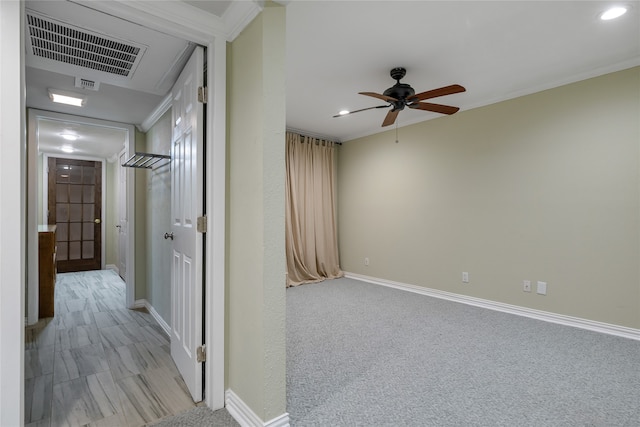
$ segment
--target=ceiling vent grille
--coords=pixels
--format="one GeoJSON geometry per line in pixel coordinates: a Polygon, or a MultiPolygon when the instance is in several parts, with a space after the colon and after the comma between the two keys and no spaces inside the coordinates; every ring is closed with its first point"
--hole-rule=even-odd
{"type": "Polygon", "coordinates": [[[27,17],[30,46],[35,56],[85,68],[100,71],[119,76],[130,77],[136,66],[143,51],[140,47],[77,28],[30,13],[27,17]]]}

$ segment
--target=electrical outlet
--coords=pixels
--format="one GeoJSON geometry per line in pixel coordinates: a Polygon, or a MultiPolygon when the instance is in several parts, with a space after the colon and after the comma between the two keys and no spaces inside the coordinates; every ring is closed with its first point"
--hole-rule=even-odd
{"type": "Polygon", "coordinates": [[[526,292],[531,292],[531,281],[529,280],[524,280],[523,283],[523,291],[526,292]]]}
{"type": "Polygon", "coordinates": [[[537,284],[537,294],[544,295],[546,295],[547,291],[547,283],[545,282],[538,281],[537,284]]]}
{"type": "Polygon", "coordinates": [[[462,272],[462,282],[465,283],[469,283],[469,273],[467,272],[462,272]]]}
{"type": "Polygon", "coordinates": [[[369,266],[369,259],[370,258],[366,257],[364,259],[364,264],[365,266],[369,266]]]}

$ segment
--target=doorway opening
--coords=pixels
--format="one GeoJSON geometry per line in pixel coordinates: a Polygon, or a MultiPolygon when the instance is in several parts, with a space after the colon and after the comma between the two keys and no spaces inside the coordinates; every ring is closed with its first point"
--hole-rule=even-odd
{"type": "Polygon", "coordinates": [[[102,162],[70,159],[55,157],[48,157],[48,213],[47,224],[56,226],[56,266],[59,273],[102,269],[102,162]]]}
{"type": "MultiPolygon", "coordinates": [[[[27,224],[29,244],[28,271],[38,271],[37,228],[39,224],[59,223],[60,231],[57,244],[60,271],[75,271],[111,268],[117,271],[117,257],[119,228],[115,224],[134,230],[135,224],[134,180],[132,171],[125,171],[127,179],[122,189],[119,184],[117,164],[120,152],[128,155],[134,151],[135,128],[131,125],[33,109],[28,109],[28,162],[29,168],[28,215],[27,224]],[[63,145],[60,141],[60,133],[71,132],[83,140],[74,141],[75,153],[62,152],[63,145]],[[124,223],[117,217],[121,202],[128,215],[124,223]],[[57,191],[49,195],[50,177],[57,191]],[[58,172],[56,159],[68,159],[60,163],[58,172]],[[93,250],[93,260],[89,261],[89,251],[93,250]],[[93,179],[93,191],[88,182],[93,179]],[[97,163],[100,170],[94,168],[97,163]],[[95,235],[90,239],[91,231],[95,235]]],[[[127,308],[133,308],[135,300],[135,244],[134,233],[127,233],[126,273],[122,276],[126,284],[125,299],[127,308]]],[[[38,319],[38,274],[27,276],[27,324],[34,324],[38,319]]]]}

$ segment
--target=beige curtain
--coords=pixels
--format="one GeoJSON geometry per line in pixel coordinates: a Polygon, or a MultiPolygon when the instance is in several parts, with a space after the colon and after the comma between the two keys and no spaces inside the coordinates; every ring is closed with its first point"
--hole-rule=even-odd
{"type": "Polygon", "coordinates": [[[336,278],[344,275],[339,266],[335,204],[335,192],[334,143],[287,132],[286,139],[286,228],[287,287],[321,281],[327,278],[336,278]]]}

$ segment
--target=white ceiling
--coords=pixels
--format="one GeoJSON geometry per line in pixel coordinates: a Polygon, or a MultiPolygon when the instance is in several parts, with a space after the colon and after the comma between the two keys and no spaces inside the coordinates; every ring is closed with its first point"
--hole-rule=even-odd
{"type": "MultiPolygon", "coordinates": [[[[626,2],[632,9],[618,20],[605,22],[598,19],[599,13],[614,2],[602,1],[292,1],[287,8],[287,127],[344,140],[379,132],[387,109],[372,110],[337,118],[331,117],[343,109],[353,110],[382,104],[378,100],[358,94],[361,90],[381,93],[396,82],[389,77],[390,69],[401,66],[408,70],[402,83],[408,83],[418,92],[453,84],[466,86],[467,92],[429,100],[433,102],[457,106],[466,110],[640,64],[640,5],[638,1],[626,2]]],[[[406,109],[397,116],[399,126],[442,116],[434,113],[406,109]]]]}
{"type": "Polygon", "coordinates": [[[221,18],[230,6],[232,2],[231,0],[228,1],[224,0],[183,0],[187,3],[193,6],[217,16],[221,18]]]}
{"type": "MultiPolygon", "coordinates": [[[[382,104],[376,100],[356,93],[361,91],[382,92],[395,83],[389,76],[389,69],[399,66],[407,68],[407,75],[402,81],[420,92],[456,83],[467,87],[466,92],[429,100],[436,103],[459,106],[462,111],[618,70],[640,65],[640,1],[624,1],[632,9],[616,21],[601,22],[597,17],[612,1],[299,1],[282,2],[287,4],[287,127],[309,134],[324,136],[343,141],[389,129],[380,127],[387,110],[372,110],[338,118],[331,117],[342,109],[354,110],[382,104]]],[[[182,54],[189,46],[188,42],[90,9],[92,1],[27,1],[27,7],[81,27],[126,40],[136,41],[148,47],[136,73],[141,81],[102,83],[98,92],[88,94],[87,107],[60,107],[50,102],[45,89],[53,87],[75,91],[75,73],[27,61],[27,105],[34,108],[140,125],[165,96],[157,88],[170,86],[181,66],[182,54]],[[165,86],[157,84],[163,77],[165,86]]],[[[233,1],[185,1],[201,13],[223,19],[233,1]]],[[[404,109],[396,122],[401,126],[442,116],[434,113],[404,109]]]]}
{"type": "Polygon", "coordinates": [[[38,133],[39,151],[64,157],[70,156],[62,150],[67,146],[75,149],[71,156],[94,157],[110,159],[124,148],[124,144],[127,137],[127,129],[85,124],[68,121],[54,120],[38,118],[38,133]],[[76,135],[78,139],[74,141],[63,140],[62,134],[76,135]]]}
{"type": "Polygon", "coordinates": [[[145,48],[141,60],[130,77],[126,77],[89,69],[32,55],[28,35],[26,53],[27,105],[30,107],[132,124],[140,124],[162,100],[171,88],[194,47],[192,43],[123,20],[91,9],[81,4],[67,1],[26,1],[27,14],[53,19],[57,23],[67,24],[81,31],[113,37],[125,43],[135,44],[145,48]],[[49,98],[48,88],[83,94],[87,98],[83,108],[53,104],[49,98]],[[100,86],[98,91],[94,91],[75,87],[76,77],[86,78],[98,82],[100,86]]]}

